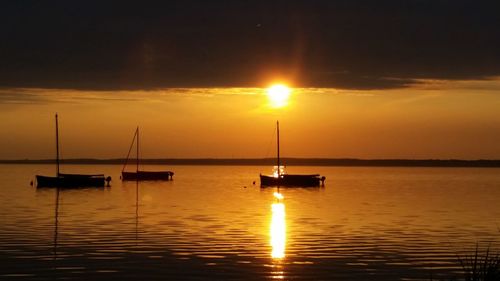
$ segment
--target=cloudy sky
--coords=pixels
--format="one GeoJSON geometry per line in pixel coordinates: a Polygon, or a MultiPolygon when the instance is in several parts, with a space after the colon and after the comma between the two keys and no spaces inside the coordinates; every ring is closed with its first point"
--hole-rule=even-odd
{"type": "Polygon", "coordinates": [[[453,80],[484,79],[500,75],[500,4],[494,1],[396,1],[164,1],[160,4],[144,2],[125,3],[113,1],[85,1],[77,3],[70,1],[11,1],[3,4],[0,13],[0,31],[2,38],[0,49],[0,86],[11,87],[62,88],[81,89],[148,89],[162,87],[192,87],[261,86],[278,75],[300,87],[329,87],[355,89],[376,89],[404,87],[417,83],[419,79],[449,79],[453,80]]]}
{"type": "Polygon", "coordinates": [[[136,125],[149,126],[151,135],[161,132],[149,146],[169,146],[155,157],[264,157],[261,144],[277,118],[291,122],[288,156],[383,158],[500,158],[500,96],[500,4],[494,1],[177,1],[124,3],[117,1],[12,1],[2,4],[0,11],[0,115],[5,122],[0,128],[10,133],[0,143],[5,149],[0,154],[0,158],[43,158],[52,155],[53,114],[57,111],[66,115],[66,122],[84,124],[79,133],[66,129],[68,147],[79,147],[67,157],[121,157],[121,148],[114,150],[117,143],[127,142],[136,125]],[[287,108],[266,107],[265,88],[277,80],[295,88],[287,108]],[[79,137],[98,133],[96,124],[113,135],[83,149],[79,137]],[[314,149],[304,149],[306,143],[314,143],[314,149]],[[255,123],[266,128],[258,131],[255,123]],[[306,136],[322,136],[307,140],[306,136]]]}

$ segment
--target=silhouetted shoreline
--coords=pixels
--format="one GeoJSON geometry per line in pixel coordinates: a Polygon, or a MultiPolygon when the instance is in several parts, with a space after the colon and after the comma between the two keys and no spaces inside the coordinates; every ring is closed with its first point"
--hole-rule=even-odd
{"type": "MultiPolygon", "coordinates": [[[[283,163],[288,166],[368,166],[391,167],[500,167],[500,160],[467,160],[449,159],[445,160],[441,159],[351,159],[312,158],[282,158],[283,163]]],[[[250,166],[259,165],[274,165],[276,160],[273,158],[245,158],[241,159],[229,158],[189,158],[183,159],[177,158],[175,159],[142,159],[140,164],[157,165],[246,165],[250,166]]],[[[126,159],[69,159],[61,160],[61,164],[90,164],[94,165],[101,164],[123,164],[126,159]]],[[[0,164],[54,164],[56,159],[21,159],[19,160],[0,160],[0,164]]]]}

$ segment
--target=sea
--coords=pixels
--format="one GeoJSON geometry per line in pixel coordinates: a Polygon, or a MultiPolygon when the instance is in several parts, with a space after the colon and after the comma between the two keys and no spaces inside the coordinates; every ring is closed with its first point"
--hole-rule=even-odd
{"type": "Polygon", "coordinates": [[[60,169],[66,173],[103,173],[112,177],[111,187],[73,189],[37,188],[31,184],[36,174],[55,175],[54,165],[38,164],[0,165],[0,280],[447,280],[463,278],[462,262],[475,255],[500,253],[500,168],[353,167],[330,167],[298,166],[288,167],[288,173],[318,173],[326,177],[325,187],[305,188],[260,188],[259,173],[270,173],[271,167],[255,166],[144,166],[144,170],[171,170],[175,173],[173,181],[124,182],[120,180],[121,165],[65,165],[60,169]]]}

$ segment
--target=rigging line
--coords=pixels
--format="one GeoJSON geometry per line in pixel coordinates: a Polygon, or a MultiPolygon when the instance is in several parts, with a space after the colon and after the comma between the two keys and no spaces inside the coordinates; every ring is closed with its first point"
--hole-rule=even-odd
{"type": "Polygon", "coordinates": [[[267,146],[267,152],[266,150],[265,158],[268,158],[269,157],[269,153],[272,145],[275,139],[276,133],[276,128],[273,129],[273,134],[267,146]]]}
{"type": "Polygon", "coordinates": [[[134,136],[128,152],[125,163],[122,169],[122,173],[125,170],[126,166],[128,163],[129,157],[132,149],[135,142],[135,141],[137,134],[137,129],[134,134],[134,136]]]}

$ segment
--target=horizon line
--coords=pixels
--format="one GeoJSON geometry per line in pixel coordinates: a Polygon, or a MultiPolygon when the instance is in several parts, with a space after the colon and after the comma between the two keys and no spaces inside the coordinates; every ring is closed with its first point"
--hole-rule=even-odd
{"type": "MultiPolygon", "coordinates": [[[[285,157],[282,159],[287,166],[386,166],[419,167],[500,167],[500,159],[476,159],[472,160],[460,159],[415,159],[393,158],[366,159],[356,158],[307,158],[285,157]]],[[[141,164],[156,165],[168,164],[171,165],[271,165],[275,164],[275,158],[209,158],[154,158],[140,159],[141,164]]],[[[91,158],[70,158],[60,160],[60,164],[124,164],[127,158],[109,158],[105,159],[91,158]]],[[[0,164],[55,164],[57,159],[0,159],[0,164]]],[[[136,163],[136,159],[129,159],[128,161],[131,165],[136,163]]]]}

